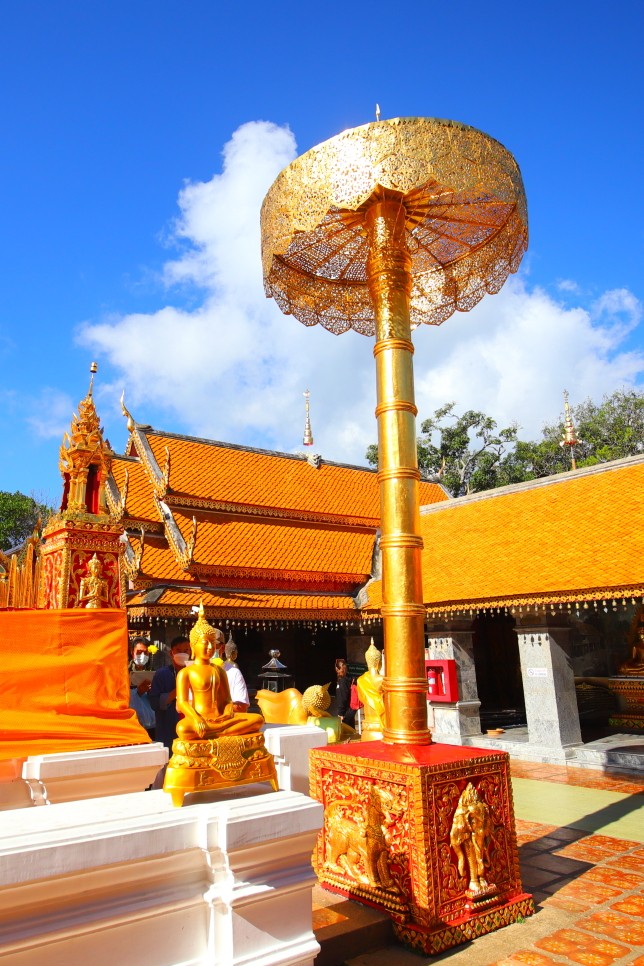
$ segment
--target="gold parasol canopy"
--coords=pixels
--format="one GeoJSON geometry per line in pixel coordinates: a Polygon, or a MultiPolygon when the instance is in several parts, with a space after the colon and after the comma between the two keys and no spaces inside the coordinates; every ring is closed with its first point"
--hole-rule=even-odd
{"type": "Polygon", "coordinates": [[[261,218],[263,272],[266,295],[274,297],[282,310],[309,326],[319,323],[336,335],[351,328],[367,336],[376,334],[374,310],[367,283],[368,240],[364,220],[366,210],[376,200],[397,200],[405,208],[405,234],[411,261],[410,325],[443,323],[455,310],[468,311],[487,293],[498,293],[510,273],[516,272],[527,246],[527,206],[519,167],[510,153],[496,140],[468,125],[434,118],[398,118],[374,122],[345,132],[309,150],[280,173],[263,202],[261,218]]]}

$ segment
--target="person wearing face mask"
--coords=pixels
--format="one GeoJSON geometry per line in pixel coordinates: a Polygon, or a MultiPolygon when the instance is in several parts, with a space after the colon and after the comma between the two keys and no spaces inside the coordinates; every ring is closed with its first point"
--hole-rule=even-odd
{"type": "MultiPolygon", "coordinates": [[[[137,637],[132,640],[129,645],[130,657],[128,668],[130,672],[147,670],[150,666],[150,660],[149,643],[147,639],[143,637],[137,637]]],[[[139,694],[145,693],[150,687],[150,681],[141,681],[138,687],[139,694]],[[148,685],[141,689],[142,684],[148,685]]]]}
{"type": "Polygon", "coordinates": [[[150,704],[156,715],[156,740],[162,742],[171,752],[173,740],[176,736],[176,728],[179,717],[176,707],[176,676],[179,670],[185,666],[191,655],[191,650],[189,640],[186,636],[178,636],[170,643],[171,664],[156,671],[153,677],[150,690],[148,694],[150,704]]]}
{"type": "Polygon", "coordinates": [[[150,676],[142,677],[134,672],[146,671],[149,666],[150,655],[149,650],[149,642],[144,637],[138,637],[131,641],[129,646],[130,660],[128,667],[130,674],[130,707],[136,712],[139,722],[153,740],[155,736],[155,715],[149,703],[147,695],[151,687],[151,680],[150,676]]]}

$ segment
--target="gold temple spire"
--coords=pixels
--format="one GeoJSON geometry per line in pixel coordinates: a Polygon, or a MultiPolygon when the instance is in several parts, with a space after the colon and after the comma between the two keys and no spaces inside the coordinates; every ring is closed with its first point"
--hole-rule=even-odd
{"type": "Polygon", "coordinates": [[[567,390],[564,390],[564,434],[560,442],[560,447],[569,447],[571,458],[571,469],[576,470],[577,466],[574,447],[583,441],[577,438],[576,432],[569,403],[569,394],[567,390]]]}
{"type": "Polygon", "coordinates": [[[381,113],[380,109],[380,105],[376,102],[376,108],[375,113],[376,117],[376,121],[379,121],[381,113]]]}
{"type": "Polygon", "coordinates": [[[98,367],[94,361],[90,367],[91,376],[87,396],[79,402],[78,414],[73,413],[70,431],[65,432],[59,452],[59,468],[65,482],[61,510],[73,513],[86,513],[108,515],[105,486],[111,467],[111,449],[104,436],[93,398],[93,380],[98,367]]]}
{"type": "Polygon", "coordinates": [[[306,446],[312,446],[314,442],[310,419],[310,409],[309,405],[310,391],[307,389],[303,394],[305,401],[305,424],[303,440],[303,444],[306,446]]]}

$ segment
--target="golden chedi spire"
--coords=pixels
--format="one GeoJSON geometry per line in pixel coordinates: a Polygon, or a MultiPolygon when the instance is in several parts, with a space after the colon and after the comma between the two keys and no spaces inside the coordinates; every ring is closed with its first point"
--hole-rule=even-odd
{"type": "Polygon", "coordinates": [[[59,453],[59,468],[65,483],[61,508],[62,513],[87,513],[95,515],[108,515],[105,491],[105,483],[111,467],[112,452],[104,436],[93,398],[93,382],[98,366],[94,361],[90,367],[91,376],[87,396],[79,402],[78,413],[73,414],[70,431],[65,433],[59,453]]]}
{"type": "Polygon", "coordinates": [[[569,402],[569,394],[567,390],[564,390],[564,432],[559,444],[562,448],[566,446],[569,450],[571,458],[571,468],[576,471],[577,467],[575,452],[575,446],[582,442],[577,436],[575,427],[569,402]]]}

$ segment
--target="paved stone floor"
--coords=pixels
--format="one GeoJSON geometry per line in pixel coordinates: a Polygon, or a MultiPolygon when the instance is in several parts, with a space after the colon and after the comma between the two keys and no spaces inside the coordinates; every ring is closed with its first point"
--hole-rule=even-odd
{"type": "Polygon", "coordinates": [[[352,929],[352,917],[358,905],[317,889],[314,895],[314,926],[321,943],[325,934],[336,933],[334,948],[323,949],[318,966],[412,966],[449,961],[451,966],[571,966],[578,964],[585,966],[644,966],[644,777],[610,774],[589,769],[511,761],[523,886],[534,895],[536,915],[436,957],[414,953],[387,939],[375,939],[379,925],[375,916],[352,929]],[[339,955],[344,929],[346,937],[345,956],[339,955]],[[360,946],[373,949],[380,942],[381,947],[373,952],[360,952],[360,946]]]}

